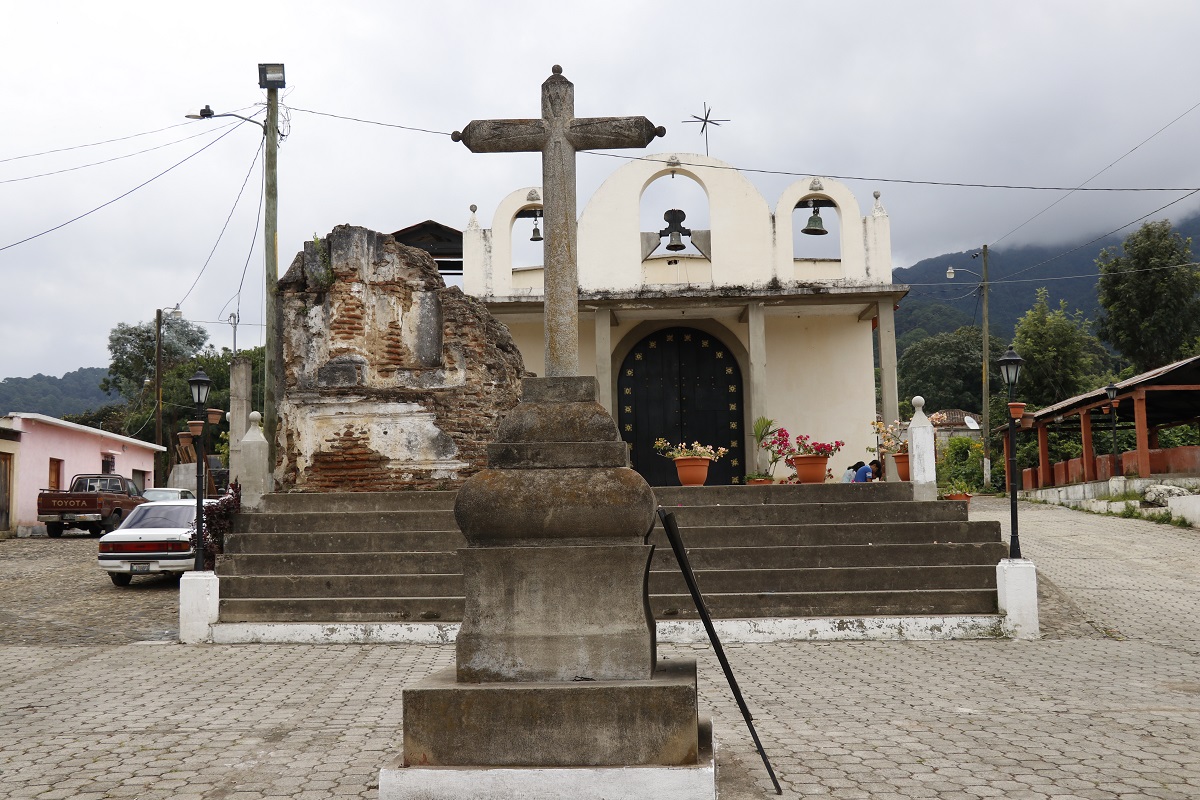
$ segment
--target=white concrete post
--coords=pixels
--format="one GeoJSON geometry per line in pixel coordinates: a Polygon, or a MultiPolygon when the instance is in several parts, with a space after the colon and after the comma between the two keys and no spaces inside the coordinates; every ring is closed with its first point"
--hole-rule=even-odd
{"type": "Polygon", "coordinates": [[[1002,627],[1004,634],[1016,639],[1037,639],[1040,635],[1038,609],[1036,567],[1033,562],[1026,559],[1003,559],[998,563],[997,570],[998,601],[999,611],[1004,617],[1002,627]]]}
{"type": "Polygon", "coordinates": [[[219,583],[215,572],[209,571],[198,572],[190,570],[181,577],[179,591],[179,641],[185,644],[195,644],[211,642],[211,626],[217,622],[219,611],[219,583]]]}
{"type": "Polygon", "coordinates": [[[937,499],[936,458],[935,449],[935,433],[933,425],[923,412],[924,400],[920,395],[912,398],[914,413],[908,429],[910,480],[913,485],[914,500],[925,501],[937,499]]]}
{"type": "Polygon", "coordinates": [[[242,493],[241,502],[244,509],[253,510],[261,507],[262,497],[268,490],[270,475],[267,442],[260,428],[261,415],[257,412],[252,412],[249,417],[250,425],[241,442],[241,461],[242,471],[237,474],[231,474],[231,480],[235,479],[239,481],[242,493]]]}

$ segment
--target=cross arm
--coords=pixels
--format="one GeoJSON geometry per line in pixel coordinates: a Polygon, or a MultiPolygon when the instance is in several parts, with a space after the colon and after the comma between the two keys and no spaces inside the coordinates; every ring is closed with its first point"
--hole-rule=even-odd
{"type": "Polygon", "coordinates": [[[452,132],[452,140],[463,142],[472,152],[479,153],[510,152],[533,152],[542,150],[546,140],[546,125],[542,119],[501,119],[499,120],[473,120],[461,131],[452,132]]]}
{"type": "Polygon", "coordinates": [[[657,127],[645,116],[632,116],[630,117],[576,118],[570,122],[567,137],[576,150],[640,148],[647,146],[656,136],[665,136],[666,129],[662,126],[657,127]]]}

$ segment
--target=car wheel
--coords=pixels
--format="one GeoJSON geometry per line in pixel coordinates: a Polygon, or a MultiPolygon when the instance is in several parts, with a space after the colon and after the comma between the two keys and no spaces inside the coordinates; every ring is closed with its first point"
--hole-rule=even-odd
{"type": "Polygon", "coordinates": [[[65,527],[63,523],[59,522],[51,522],[46,524],[47,535],[51,538],[58,538],[62,536],[65,527]]]}
{"type": "Polygon", "coordinates": [[[120,510],[114,510],[107,520],[103,522],[98,531],[94,530],[93,532],[99,535],[116,530],[120,526],[122,517],[120,510]]]}
{"type": "Polygon", "coordinates": [[[120,587],[130,586],[132,575],[125,573],[110,572],[109,577],[114,585],[120,587]]]}

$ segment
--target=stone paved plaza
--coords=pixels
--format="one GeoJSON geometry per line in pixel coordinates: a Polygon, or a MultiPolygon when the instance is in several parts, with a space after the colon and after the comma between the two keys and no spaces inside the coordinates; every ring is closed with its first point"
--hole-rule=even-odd
{"type": "MultiPolygon", "coordinates": [[[[869,798],[1019,799],[1200,798],[1200,531],[1049,507],[1021,504],[1022,545],[1042,573],[1043,640],[732,645],[726,648],[787,795],[869,798]]],[[[378,771],[400,752],[400,692],[406,683],[453,662],[453,646],[181,645],[175,639],[177,581],[139,577],[129,589],[116,589],[94,564],[95,538],[0,540],[0,798],[375,798],[378,771]]],[[[715,718],[722,799],[773,796],[715,660],[706,647],[663,646],[663,656],[700,659],[702,703],[715,718]]],[[[976,497],[972,518],[1008,520],[1007,502],[976,497]]]]}

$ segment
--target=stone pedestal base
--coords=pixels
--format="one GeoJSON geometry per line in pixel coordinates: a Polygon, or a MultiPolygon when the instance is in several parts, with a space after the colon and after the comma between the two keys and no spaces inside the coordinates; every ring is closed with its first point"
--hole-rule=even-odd
{"type": "Polygon", "coordinates": [[[463,767],[395,767],[382,769],[379,778],[379,800],[461,800],[468,798],[481,800],[606,800],[716,800],[715,751],[711,743],[711,727],[706,723],[700,727],[700,757],[697,765],[680,767],[473,768],[463,767]]]}
{"type": "Polygon", "coordinates": [[[409,767],[437,766],[502,767],[689,766],[698,764],[700,737],[697,710],[695,661],[682,660],[662,662],[650,680],[618,681],[456,683],[454,669],[443,670],[403,690],[404,764],[409,767]]]}
{"type": "Polygon", "coordinates": [[[462,624],[457,640],[457,680],[467,683],[497,681],[648,680],[655,672],[654,622],[648,607],[645,582],[653,546],[641,544],[593,544],[589,546],[475,547],[458,550],[467,590],[462,624]]]}
{"type": "Polygon", "coordinates": [[[1002,626],[1003,631],[1006,635],[1019,639],[1035,639],[1040,637],[1036,568],[1033,562],[1025,559],[1004,559],[999,562],[997,568],[998,604],[1000,612],[1005,615],[1002,626]]]}

